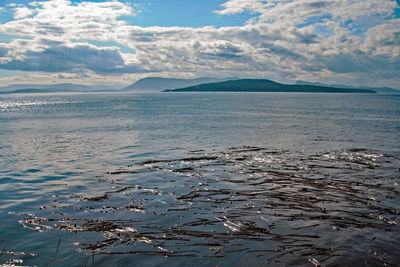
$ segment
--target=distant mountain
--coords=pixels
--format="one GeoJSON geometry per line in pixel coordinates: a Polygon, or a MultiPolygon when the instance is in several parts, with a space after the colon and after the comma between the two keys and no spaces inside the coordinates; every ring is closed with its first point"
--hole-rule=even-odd
{"type": "Polygon", "coordinates": [[[234,80],[215,83],[209,83],[186,87],[185,88],[164,90],[167,92],[298,92],[321,93],[376,93],[372,90],[355,89],[347,88],[337,88],[320,86],[310,85],[294,85],[282,84],[272,81],[264,79],[242,79],[238,80],[234,80]]]}
{"type": "Polygon", "coordinates": [[[34,89],[52,91],[58,92],[59,91],[75,91],[79,90],[85,91],[90,90],[90,87],[84,85],[65,83],[61,84],[51,84],[53,85],[45,84],[15,84],[3,87],[0,87],[0,91],[10,91],[25,90],[30,89],[28,90],[34,89]]]}
{"type": "Polygon", "coordinates": [[[116,90],[121,88],[121,86],[115,85],[117,86],[100,85],[86,86],[86,85],[67,83],[63,83],[59,84],[16,84],[0,87],[0,92],[7,93],[21,93],[25,91],[25,93],[31,93],[54,92],[81,92],[102,91],[109,91],[116,90]]]}
{"type": "Polygon", "coordinates": [[[41,89],[30,89],[26,88],[28,89],[21,89],[10,91],[8,91],[0,92],[0,94],[14,94],[31,93],[48,93],[52,91],[41,89]]]}
{"type": "Polygon", "coordinates": [[[378,93],[400,93],[400,90],[388,87],[368,87],[356,86],[337,84],[326,84],[315,82],[308,82],[299,80],[299,81],[296,82],[296,85],[311,85],[328,87],[341,88],[361,89],[373,90],[374,91],[378,93]]]}
{"type": "Polygon", "coordinates": [[[148,77],[139,80],[127,87],[121,90],[128,91],[161,91],[167,89],[172,89],[185,87],[192,86],[205,83],[212,83],[225,81],[230,80],[234,80],[238,78],[212,78],[204,77],[206,78],[188,79],[165,78],[159,77],[148,77]]]}

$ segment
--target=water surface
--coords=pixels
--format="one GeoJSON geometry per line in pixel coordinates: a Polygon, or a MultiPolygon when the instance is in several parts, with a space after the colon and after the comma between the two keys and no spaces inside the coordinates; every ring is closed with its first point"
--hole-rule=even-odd
{"type": "Polygon", "coordinates": [[[141,266],[178,265],[279,265],[392,265],[400,264],[398,235],[399,211],[400,99],[399,95],[255,93],[216,93],[91,94],[11,95],[0,97],[0,242],[4,243],[0,262],[27,265],[81,266],[87,264],[120,266],[126,264],[141,266]]]}

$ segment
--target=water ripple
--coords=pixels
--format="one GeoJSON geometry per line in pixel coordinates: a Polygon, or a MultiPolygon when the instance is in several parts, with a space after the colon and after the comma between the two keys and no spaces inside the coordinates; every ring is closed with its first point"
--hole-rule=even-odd
{"type": "Polygon", "coordinates": [[[77,233],[75,244],[81,252],[91,255],[136,255],[138,262],[145,261],[146,256],[159,256],[172,258],[208,258],[226,264],[233,258],[245,259],[250,265],[273,264],[296,265],[348,265],[360,262],[370,265],[398,265],[399,204],[400,200],[398,158],[375,151],[357,148],[312,153],[257,147],[242,146],[230,148],[221,152],[191,151],[187,157],[172,159],[151,159],[105,172],[103,182],[96,185],[95,195],[89,191],[85,193],[55,196],[57,202],[53,205],[44,206],[28,215],[22,213],[20,223],[23,227],[36,231],[62,230],[77,233]],[[92,233],[90,242],[82,241],[80,233],[92,233]]]}

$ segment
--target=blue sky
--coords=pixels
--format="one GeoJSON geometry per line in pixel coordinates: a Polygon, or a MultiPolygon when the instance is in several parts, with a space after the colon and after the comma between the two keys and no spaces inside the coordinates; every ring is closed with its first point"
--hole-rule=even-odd
{"type": "Polygon", "coordinates": [[[184,0],[186,1],[178,0],[164,1],[166,0],[145,1],[141,0],[136,2],[139,6],[140,10],[136,17],[126,19],[131,25],[145,26],[167,26],[198,27],[212,25],[216,27],[227,26],[239,26],[245,24],[248,19],[254,16],[254,14],[239,14],[228,16],[220,15],[212,11],[220,9],[220,5],[225,2],[222,0],[184,0]]]}
{"type": "Polygon", "coordinates": [[[49,0],[33,1],[29,0],[11,1],[0,1],[0,86],[15,83],[65,83],[102,84],[129,84],[140,78],[151,76],[192,78],[204,76],[223,77],[229,76],[267,78],[283,82],[308,81],[360,85],[400,87],[400,0],[245,0],[146,0],[129,1],[105,0],[99,1],[77,0],[49,0]]]}
{"type": "MultiPolygon", "coordinates": [[[[239,26],[244,24],[249,19],[256,15],[248,12],[243,14],[238,14],[227,16],[220,15],[212,11],[221,9],[221,5],[226,1],[222,0],[152,0],[126,1],[119,1],[138,8],[138,13],[134,16],[123,16],[119,19],[127,21],[130,25],[147,26],[167,26],[198,27],[212,25],[217,27],[226,26],[239,26]]],[[[31,0],[7,1],[0,2],[0,7],[7,7],[10,3],[28,5],[32,2],[31,0]]],[[[11,11],[1,16],[0,21],[5,22],[13,20],[13,12],[11,11]]],[[[72,0],[71,4],[77,4],[89,1],[81,0],[72,0]]],[[[105,0],[91,1],[92,2],[108,2],[105,0]]]]}

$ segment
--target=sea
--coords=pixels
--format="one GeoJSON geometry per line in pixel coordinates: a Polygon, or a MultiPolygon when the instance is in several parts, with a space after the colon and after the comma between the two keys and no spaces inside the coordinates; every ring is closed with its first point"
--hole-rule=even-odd
{"type": "Polygon", "coordinates": [[[400,266],[400,94],[255,93],[68,93],[0,95],[0,266],[312,266],[400,266]]]}

